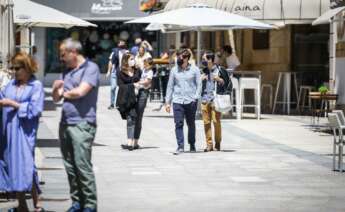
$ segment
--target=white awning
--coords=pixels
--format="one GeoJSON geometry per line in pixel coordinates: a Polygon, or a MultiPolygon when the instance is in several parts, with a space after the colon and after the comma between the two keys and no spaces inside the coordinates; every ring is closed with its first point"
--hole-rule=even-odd
{"type": "Polygon", "coordinates": [[[345,6],[341,7],[340,7],[333,9],[331,9],[326,12],[319,17],[314,21],[313,21],[312,25],[314,25],[329,24],[330,22],[332,17],[336,16],[337,14],[345,9],[345,6]]]}
{"type": "Polygon", "coordinates": [[[216,0],[170,0],[165,7],[165,11],[167,11],[185,7],[196,2],[205,4],[211,7],[243,16],[278,26],[289,24],[309,24],[311,23],[329,9],[330,5],[330,0],[216,0]]]}
{"type": "Polygon", "coordinates": [[[14,21],[16,24],[28,27],[48,27],[69,28],[75,26],[87,27],[90,26],[97,27],[97,25],[91,23],[83,20],[47,6],[43,5],[27,0],[14,0],[14,21]]]}

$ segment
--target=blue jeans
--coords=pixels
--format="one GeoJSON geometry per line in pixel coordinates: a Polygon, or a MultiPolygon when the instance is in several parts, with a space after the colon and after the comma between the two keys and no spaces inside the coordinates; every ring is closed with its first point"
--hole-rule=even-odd
{"type": "Polygon", "coordinates": [[[188,128],[188,142],[190,145],[195,144],[195,119],[197,107],[197,101],[195,101],[188,104],[181,104],[173,103],[173,108],[175,127],[175,131],[177,142],[178,148],[184,148],[184,132],[183,134],[184,119],[186,119],[186,121],[188,128]]]}
{"type": "Polygon", "coordinates": [[[110,80],[110,84],[111,100],[110,104],[112,105],[116,105],[116,90],[118,86],[117,85],[117,77],[115,72],[112,72],[111,75],[110,80]]]}

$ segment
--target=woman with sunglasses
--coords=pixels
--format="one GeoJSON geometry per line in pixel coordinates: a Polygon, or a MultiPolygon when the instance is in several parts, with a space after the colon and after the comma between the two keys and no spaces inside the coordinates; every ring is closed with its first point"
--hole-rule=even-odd
{"type": "Polygon", "coordinates": [[[15,193],[19,202],[18,211],[29,211],[25,199],[25,192],[31,192],[32,194],[35,211],[44,211],[44,209],[38,206],[38,195],[39,191],[37,172],[34,162],[34,151],[38,126],[39,122],[39,118],[43,110],[44,96],[44,90],[41,82],[35,78],[34,74],[37,70],[37,64],[27,53],[18,53],[11,59],[12,69],[15,73],[15,79],[11,80],[7,85],[0,93],[0,107],[3,113],[0,143],[0,191],[15,193]]]}

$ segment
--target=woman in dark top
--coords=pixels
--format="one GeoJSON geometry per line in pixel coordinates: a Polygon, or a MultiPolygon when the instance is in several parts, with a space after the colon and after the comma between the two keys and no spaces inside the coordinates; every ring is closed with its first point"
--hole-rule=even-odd
{"type": "Polygon", "coordinates": [[[131,150],[139,148],[138,144],[135,145],[134,141],[135,137],[140,129],[139,123],[137,119],[138,115],[136,110],[137,102],[137,97],[138,91],[140,87],[139,83],[141,76],[141,71],[136,69],[135,68],[135,63],[134,56],[127,52],[122,58],[121,65],[121,71],[119,72],[117,77],[119,89],[116,103],[117,107],[120,112],[122,118],[127,120],[127,137],[128,139],[127,144],[121,144],[121,148],[131,150]]]}

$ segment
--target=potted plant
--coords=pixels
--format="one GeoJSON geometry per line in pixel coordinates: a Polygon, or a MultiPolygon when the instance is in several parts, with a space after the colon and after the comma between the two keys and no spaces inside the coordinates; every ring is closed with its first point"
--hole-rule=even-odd
{"type": "Polygon", "coordinates": [[[329,91],[327,87],[323,85],[321,86],[320,86],[318,90],[321,94],[322,95],[324,95],[329,91]]]}

